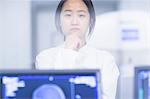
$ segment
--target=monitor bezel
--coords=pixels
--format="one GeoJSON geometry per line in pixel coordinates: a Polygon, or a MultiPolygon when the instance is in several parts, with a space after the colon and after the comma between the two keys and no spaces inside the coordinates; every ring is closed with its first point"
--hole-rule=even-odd
{"type": "Polygon", "coordinates": [[[66,74],[75,74],[79,73],[84,74],[95,74],[96,75],[98,90],[97,88],[98,94],[97,92],[98,98],[99,99],[101,99],[101,88],[103,88],[99,85],[101,85],[101,71],[98,69],[66,69],[60,70],[62,69],[54,70],[39,70],[33,69],[35,70],[31,70],[25,69],[27,70],[0,70],[0,76],[3,75],[8,75],[13,74],[13,75],[17,74],[15,75],[22,74],[32,74],[30,75],[34,74],[32,75],[36,74],[34,75],[39,74],[59,74],[57,75],[66,74]]]}

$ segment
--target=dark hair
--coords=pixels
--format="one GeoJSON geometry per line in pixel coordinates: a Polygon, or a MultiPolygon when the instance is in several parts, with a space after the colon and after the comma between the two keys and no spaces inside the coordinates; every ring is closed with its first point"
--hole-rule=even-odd
{"type": "MultiPolygon", "coordinates": [[[[93,4],[91,0],[83,0],[83,1],[86,5],[88,9],[88,11],[90,15],[90,21],[89,28],[89,32],[88,36],[90,36],[92,33],[95,26],[95,22],[96,20],[95,16],[95,12],[93,4]]],[[[68,0],[61,0],[57,8],[55,15],[55,23],[56,27],[59,32],[62,32],[60,24],[60,14],[62,10],[64,3],[68,0]]]]}

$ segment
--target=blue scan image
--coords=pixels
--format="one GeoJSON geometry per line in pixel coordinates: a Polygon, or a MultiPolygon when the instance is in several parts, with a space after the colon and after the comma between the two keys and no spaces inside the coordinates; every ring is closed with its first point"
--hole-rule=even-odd
{"type": "Polygon", "coordinates": [[[62,89],[58,86],[54,84],[45,84],[43,85],[42,85],[36,89],[35,90],[33,94],[33,98],[31,99],[66,99],[65,96],[65,95],[62,89]]]}
{"type": "Polygon", "coordinates": [[[0,99],[99,99],[99,85],[100,83],[98,81],[99,75],[99,71],[97,70],[51,70],[53,71],[47,70],[49,71],[41,70],[30,70],[16,71],[18,70],[12,71],[13,70],[9,71],[0,71],[0,99]]]}

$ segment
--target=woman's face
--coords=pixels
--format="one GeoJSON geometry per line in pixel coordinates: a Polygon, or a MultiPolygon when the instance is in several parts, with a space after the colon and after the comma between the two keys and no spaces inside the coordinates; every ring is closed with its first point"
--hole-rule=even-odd
{"type": "Polygon", "coordinates": [[[60,17],[61,22],[61,26],[62,30],[65,35],[65,36],[74,35],[78,36],[80,38],[85,38],[87,30],[88,30],[89,26],[89,20],[90,18],[87,6],[85,4],[82,0],[67,0],[63,6],[60,17]]]}

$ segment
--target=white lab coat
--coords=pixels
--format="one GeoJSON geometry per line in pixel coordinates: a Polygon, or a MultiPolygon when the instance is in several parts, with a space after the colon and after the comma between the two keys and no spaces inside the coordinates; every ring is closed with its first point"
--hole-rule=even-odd
{"type": "Polygon", "coordinates": [[[70,49],[65,49],[63,44],[61,46],[48,49],[41,52],[36,58],[36,68],[39,69],[100,69],[101,71],[102,92],[102,99],[115,99],[116,92],[117,86],[117,82],[119,74],[119,72],[114,60],[113,56],[107,52],[98,50],[87,45],[86,45],[79,50],[78,52],[70,49]]]}

